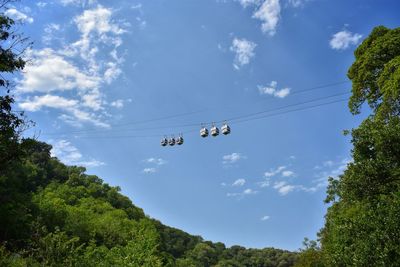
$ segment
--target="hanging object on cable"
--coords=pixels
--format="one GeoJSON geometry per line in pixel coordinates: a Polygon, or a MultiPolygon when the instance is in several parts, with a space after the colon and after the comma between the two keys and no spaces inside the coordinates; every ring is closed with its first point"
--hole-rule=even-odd
{"type": "Polygon", "coordinates": [[[161,139],[161,146],[167,146],[168,142],[168,140],[166,136],[163,136],[165,137],[161,139]]]}
{"type": "Polygon", "coordinates": [[[215,126],[213,122],[211,129],[210,130],[212,136],[215,137],[219,135],[219,131],[218,127],[215,126]]]}
{"type": "Polygon", "coordinates": [[[207,128],[203,125],[202,126],[202,127],[200,131],[200,136],[204,138],[208,136],[209,133],[207,128]]]}
{"type": "Polygon", "coordinates": [[[231,130],[229,125],[225,122],[221,128],[221,130],[222,134],[226,135],[230,134],[231,130]]]}
{"type": "Polygon", "coordinates": [[[176,140],[176,144],[178,145],[182,145],[184,142],[183,136],[181,133],[178,138],[176,140]]]}
{"type": "Polygon", "coordinates": [[[170,146],[174,146],[176,142],[174,137],[172,136],[169,140],[169,142],[168,142],[170,146]]]}

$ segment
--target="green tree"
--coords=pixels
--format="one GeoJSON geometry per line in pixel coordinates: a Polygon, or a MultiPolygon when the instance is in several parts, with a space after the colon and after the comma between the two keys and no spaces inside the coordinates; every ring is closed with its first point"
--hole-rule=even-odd
{"type": "Polygon", "coordinates": [[[297,267],[322,267],[324,266],[323,262],[321,249],[317,241],[307,239],[306,237],[303,242],[303,249],[300,250],[300,253],[298,258],[294,266],[297,267]]]}
{"type": "Polygon", "coordinates": [[[353,159],[342,176],[337,180],[331,178],[326,201],[333,204],[328,210],[325,225],[321,232],[321,244],[325,263],[329,266],[400,266],[400,195],[400,97],[400,28],[390,30],[381,26],[374,29],[369,37],[365,39],[355,52],[355,61],[349,70],[349,77],[353,83],[353,94],[349,103],[351,112],[358,113],[363,103],[367,102],[372,109],[372,113],[358,128],[351,131],[353,147],[352,153],[353,159]]]}
{"type": "MultiPolygon", "coordinates": [[[[21,170],[18,170],[23,153],[21,145],[21,134],[29,125],[24,116],[23,112],[15,112],[13,109],[14,99],[10,92],[12,85],[10,82],[13,73],[20,71],[24,68],[25,62],[22,57],[24,51],[27,45],[26,40],[23,36],[16,31],[15,22],[10,18],[0,12],[0,215],[0,242],[10,238],[17,239],[21,237],[26,233],[27,223],[29,219],[27,213],[29,202],[29,194],[20,191],[25,187],[24,181],[19,176],[21,170]]],[[[0,9],[4,9],[10,1],[4,0],[0,0],[0,9]]]]}

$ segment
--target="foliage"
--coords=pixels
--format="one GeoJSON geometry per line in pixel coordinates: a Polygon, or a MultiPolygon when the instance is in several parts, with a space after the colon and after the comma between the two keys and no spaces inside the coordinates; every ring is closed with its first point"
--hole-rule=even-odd
{"type": "Polygon", "coordinates": [[[376,113],[382,112],[395,114],[399,115],[399,92],[400,72],[399,68],[400,54],[400,28],[390,29],[381,26],[374,28],[371,33],[355,51],[355,61],[348,71],[348,76],[352,83],[352,95],[350,99],[349,105],[351,112],[355,114],[360,112],[361,105],[366,101],[376,113]]]}
{"type": "MultiPolygon", "coordinates": [[[[2,220],[13,223],[2,224],[2,231],[7,233],[2,240],[1,259],[5,266],[45,265],[50,266],[292,266],[296,258],[296,254],[276,249],[247,249],[236,246],[227,249],[224,244],[205,241],[200,237],[190,235],[178,229],[165,226],[158,221],[146,217],[141,209],[133,205],[131,201],[119,193],[119,188],[110,186],[94,175],[87,175],[82,167],[66,166],[50,155],[51,146],[31,139],[24,139],[20,144],[23,151],[21,159],[16,166],[5,175],[10,179],[19,182],[12,188],[1,185],[0,190],[12,189],[13,194],[26,196],[23,202],[16,201],[6,207],[14,214],[2,212],[2,220]]],[[[3,202],[0,208],[4,209],[3,202]]]]}
{"type": "Polygon", "coordinates": [[[301,251],[297,260],[294,266],[299,267],[322,267],[324,266],[321,249],[317,241],[307,239],[306,237],[303,242],[304,247],[301,251]]]}
{"type": "Polygon", "coordinates": [[[346,171],[337,180],[331,178],[326,202],[332,204],[326,216],[326,223],[320,234],[321,238],[322,254],[326,266],[400,266],[400,259],[400,193],[400,116],[400,28],[391,30],[381,26],[374,29],[355,52],[356,59],[349,71],[349,77],[353,83],[353,94],[350,100],[350,110],[354,113],[359,112],[362,105],[366,100],[372,109],[372,114],[362,122],[359,127],[351,131],[353,147],[352,153],[353,162],[349,163],[346,171]]]}

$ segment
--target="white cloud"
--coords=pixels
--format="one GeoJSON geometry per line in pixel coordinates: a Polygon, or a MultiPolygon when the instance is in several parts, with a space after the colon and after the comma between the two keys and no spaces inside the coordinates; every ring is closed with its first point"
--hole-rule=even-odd
{"type": "Polygon", "coordinates": [[[246,181],[245,179],[238,179],[231,185],[234,186],[240,186],[238,187],[245,185],[246,181]]]}
{"type": "MultiPolygon", "coordinates": [[[[106,110],[106,96],[102,93],[101,89],[105,84],[109,84],[117,78],[122,72],[120,66],[124,60],[118,56],[117,49],[122,43],[120,35],[126,31],[112,20],[113,10],[99,6],[86,10],[80,15],[76,16],[72,21],[81,34],[78,40],[68,41],[62,38],[62,47],[58,49],[54,48],[45,48],[41,50],[29,50],[28,55],[31,59],[24,70],[22,79],[18,81],[17,90],[19,94],[19,104],[31,111],[37,111],[44,107],[59,109],[66,113],[59,115],[60,119],[74,126],[81,126],[86,121],[102,127],[109,127],[103,120],[110,117],[106,110]],[[58,97],[61,103],[55,103],[58,97]]],[[[48,24],[45,29],[45,43],[50,41],[53,37],[54,32],[66,27],[56,24],[48,24]]],[[[93,4],[95,1],[63,1],[63,4],[93,4]]],[[[110,106],[121,108],[124,102],[118,101],[112,102],[110,106]]]]}
{"type": "Polygon", "coordinates": [[[103,34],[109,33],[113,33],[118,35],[126,32],[116,24],[111,22],[112,10],[103,7],[99,5],[98,7],[93,9],[85,10],[82,15],[76,17],[74,20],[78,28],[83,35],[84,36],[88,36],[94,32],[98,34],[102,39],[107,37],[103,34]]]}
{"type": "Polygon", "coordinates": [[[245,189],[243,192],[243,194],[248,195],[255,194],[258,192],[253,190],[253,189],[247,188],[249,189],[245,189]]]}
{"type": "Polygon", "coordinates": [[[300,7],[304,5],[306,1],[310,1],[308,0],[289,0],[288,3],[290,6],[295,7],[295,8],[300,7]]]}
{"type": "Polygon", "coordinates": [[[47,4],[49,3],[40,1],[35,4],[40,8],[43,8],[47,6],[47,4]]]}
{"type": "Polygon", "coordinates": [[[323,166],[326,167],[330,167],[334,165],[334,162],[332,160],[328,160],[328,161],[323,162],[323,166]]]}
{"type": "Polygon", "coordinates": [[[87,74],[77,67],[71,62],[67,61],[64,57],[60,56],[57,52],[50,48],[47,48],[39,51],[30,51],[28,55],[32,58],[30,63],[25,68],[24,75],[18,86],[18,90],[23,93],[30,92],[46,92],[70,90],[76,89],[83,91],[96,88],[100,85],[100,78],[98,77],[87,74]]]}
{"type": "Polygon", "coordinates": [[[152,157],[142,161],[146,163],[147,164],[155,166],[153,167],[147,167],[142,170],[142,172],[148,174],[157,172],[160,167],[161,166],[167,164],[167,161],[161,158],[157,158],[152,157]]]}
{"type": "Polygon", "coordinates": [[[150,163],[155,164],[161,166],[159,165],[163,165],[167,163],[167,161],[161,158],[149,158],[145,160],[146,163],[150,163]]]}
{"type": "Polygon", "coordinates": [[[155,172],[157,171],[156,168],[144,168],[142,172],[146,174],[156,173],[155,172]]]}
{"type": "Polygon", "coordinates": [[[70,141],[65,140],[61,140],[57,141],[49,140],[49,143],[53,144],[52,145],[51,156],[56,157],[61,161],[68,165],[75,165],[89,167],[96,167],[100,166],[105,165],[105,163],[94,159],[86,160],[84,158],[78,149],[69,142],[70,141]]]}
{"type": "Polygon", "coordinates": [[[235,0],[238,2],[245,8],[249,6],[255,5],[259,5],[261,2],[261,0],[235,0]]]}
{"type": "Polygon", "coordinates": [[[59,24],[53,23],[49,23],[51,24],[47,24],[44,29],[44,33],[42,37],[42,42],[47,45],[49,45],[54,38],[55,40],[55,34],[61,30],[61,26],[59,24]]]}
{"type": "Polygon", "coordinates": [[[97,1],[95,0],[60,0],[60,3],[65,6],[70,5],[78,5],[83,7],[87,5],[91,5],[97,3],[97,1]]]}
{"type": "Polygon", "coordinates": [[[141,9],[142,8],[142,4],[140,2],[139,4],[135,4],[131,6],[131,9],[141,9]]]}
{"type": "Polygon", "coordinates": [[[313,168],[320,171],[314,175],[317,178],[312,181],[314,185],[308,188],[309,192],[314,192],[320,189],[325,188],[328,184],[328,178],[331,177],[337,179],[339,175],[343,174],[343,172],[347,169],[347,165],[352,161],[348,158],[344,158],[343,160],[337,161],[330,160],[322,163],[322,167],[318,165],[319,166],[317,166],[313,168]]]}
{"type": "Polygon", "coordinates": [[[292,171],[288,170],[284,171],[282,173],[283,178],[284,177],[291,177],[295,175],[296,174],[292,171]]]}
{"type": "Polygon", "coordinates": [[[59,118],[75,126],[82,126],[82,122],[89,122],[99,127],[108,128],[109,124],[102,122],[95,114],[88,112],[82,110],[77,100],[69,99],[63,97],[52,95],[47,94],[42,96],[36,96],[24,100],[19,103],[20,107],[28,111],[37,111],[43,108],[50,108],[59,109],[67,112],[71,115],[63,114],[59,118]]]}
{"type": "Polygon", "coordinates": [[[246,157],[239,153],[231,153],[233,154],[225,155],[222,157],[223,161],[223,164],[233,164],[239,161],[239,160],[246,159],[246,157]]]}
{"type": "MultiPolygon", "coordinates": [[[[99,67],[96,58],[96,56],[100,50],[97,44],[100,43],[111,45],[116,48],[120,46],[122,42],[120,35],[127,31],[123,29],[117,24],[113,23],[111,18],[113,13],[112,10],[99,5],[95,8],[86,10],[80,15],[75,17],[74,21],[78,29],[81,33],[81,37],[79,40],[72,44],[70,48],[73,53],[79,52],[81,57],[89,63],[92,71],[97,71],[99,67]]],[[[112,62],[107,62],[107,69],[104,74],[104,78],[107,83],[109,83],[113,80],[118,77],[121,72],[117,65],[112,62]]]]}
{"type": "Polygon", "coordinates": [[[232,44],[230,48],[231,51],[235,53],[235,57],[233,65],[235,69],[239,69],[243,66],[249,64],[250,61],[255,55],[254,51],[257,45],[253,42],[247,40],[243,38],[243,39],[234,38],[232,44]]]}
{"type": "Polygon", "coordinates": [[[268,187],[270,186],[270,180],[271,179],[267,178],[266,179],[258,183],[261,188],[268,187]]]}
{"type": "Polygon", "coordinates": [[[284,166],[279,166],[278,168],[274,169],[270,169],[270,171],[264,173],[264,176],[267,177],[272,177],[280,173],[288,167],[284,166]]]}
{"type": "Polygon", "coordinates": [[[274,186],[272,187],[277,190],[278,190],[279,193],[284,196],[293,191],[296,187],[295,185],[291,185],[284,181],[279,181],[281,182],[275,182],[274,186]]]}
{"type": "Polygon", "coordinates": [[[74,108],[78,105],[78,101],[64,98],[63,97],[51,95],[47,94],[48,95],[40,96],[36,96],[32,99],[31,100],[27,100],[19,104],[19,106],[23,109],[27,111],[37,111],[41,109],[42,107],[46,107],[64,109],[74,108]]]}
{"type": "Polygon", "coordinates": [[[281,12],[280,0],[265,0],[261,6],[254,12],[253,17],[262,21],[262,25],[261,26],[262,32],[267,33],[272,36],[276,33],[276,28],[280,18],[280,10],[281,12]]]}
{"type": "Polygon", "coordinates": [[[123,108],[124,106],[124,101],[121,99],[117,99],[119,100],[116,100],[112,102],[111,103],[110,105],[117,108],[123,108]]]}
{"type": "Polygon", "coordinates": [[[227,193],[227,196],[230,197],[238,197],[242,198],[247,195],[253,195],[258,193],[259,192],[252,189],[248,188],[242,191],[243,192],[235,193],[227,193]]]}
{"type": "Polygon", "coordinates": [[[261,221],[266,221],[270,219],[270,216],[266,215],[262,217],[261,216],[261,221]]]}
{"type": "Polygon", "coordinates": [[[110,84],[122,73],[122,71],[119,67],[118,63],[114,62],[108,62],[106,71],[104,73],[104,78],[107,83],[110,84]]]}
{"type": "MultiPolygon", "coordinates": [[[[256,183],[262,188],[269,187],[271,183],[271,178],[275,176],[280,175],[283,177],[287,178],[295,176],[294,172],[290,170],[287,170],[287,166],[280,166],[278,167],[270,170],[264,173],[264,180],[261,180],[263,181],[256,183]]],[[[287,187],[286,182],[282,181],[280,182],[275,182],[273,188],[278,189],[280,189],[280,187],[284,187],[281,191],[281,192],[285,192],[289,190],[289,193],[292,189],[291,186],[287,187]]]]}
{"type": "Polygon", "coordinates": [[[278,0],[234,0],[241,4],[243,8],[252,7],[254,8],[254,13],[253,11],[252,17],[261,21],[262,24],[261,27],[262,32],[269,34],[271,36],[275,35],[277,26],[278,26],[281,16],[282,7],[281,6],[282,3],[287,3],[282,6],[285,8],[291,7],[292,8],[298,8],[304,6],[305,2],[311,1],[309,0],[284,0],[286,1],[278,0]]]}
{"type": "Polygon", "coordinates": [[[21,12],[14,8],[9,8],[11,9],[7,9],[4,14],[7,16],[19,21],[24,22],[33,23],[34,21],[35,20],[31,17],[30,17],[24,13],[21,12]]]}
{"type": "Polygon", "coordinates": [[[343,50],[347,49],[350,45],[357,45],[362,37],[362,35],[357,33],[352,33],[346,30],[345,30],[338,32],[333,35],[329,43],[331,48],[337,50],[343,50]]]}
{"type": "Polygon", "coordinates": [[[290,88],[283,88],[278,90],[277,87],[277,83],[276,81],[272,81],[268,86],[258,86],[259,91],[261,95],[271,95],[275,97],[282,98],[284,98],[290,94],[290,88]]]}

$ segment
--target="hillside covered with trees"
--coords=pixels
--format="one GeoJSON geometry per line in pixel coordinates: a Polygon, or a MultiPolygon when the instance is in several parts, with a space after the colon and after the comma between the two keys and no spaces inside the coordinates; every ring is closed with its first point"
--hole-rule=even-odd
{"type": "MultiPolygon", "coordinates": [[[[200,237],[190,235],[180,230],[166,226],[155,220],[145,216],[143,210],[132,204],[131,200],[119,193],[119,188],[110,186],[94,175],[87,175],[84,168],[75,166],[66,166],[57,159],[50,156],[51,145],[31,139],[11,140],[6,144],[2,134],[1,146],[13,146],[14,155],[6,155],[9,163],[2,167],[0,185],[1,194],[0,221],[0,238],[1,242],[0,259],[0,266],[174,266],[292,266],[296,258],[296,253],[271,248],[259,249],[248,249],[238,246],[226,248],[224,244],[205,241],[200,237]]],[[[2,127],[2,133],[8,128],[2,127]]]]}

